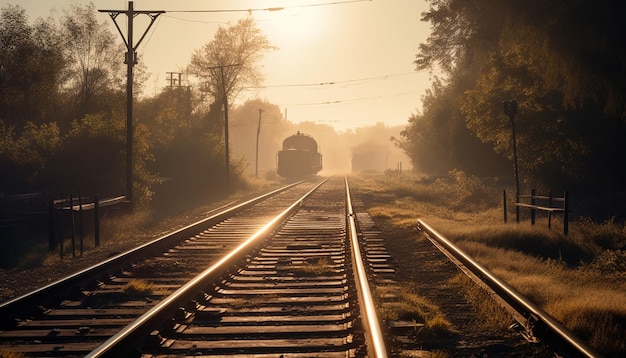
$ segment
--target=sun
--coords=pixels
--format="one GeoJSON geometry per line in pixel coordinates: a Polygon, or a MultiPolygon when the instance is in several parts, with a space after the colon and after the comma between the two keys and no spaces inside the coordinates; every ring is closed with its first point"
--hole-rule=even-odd
{"type": "Polygon", "coordinates": [[[321,7],[308,7],[286,7],[281,10],[276,11],[272,11],[259,17],[258,23],[268,37],[270,41],[280,47],[285,46],[291,46],[295,44],[302,44],[307,42],[316,41],[329,31],[328,26],[328,10],[321,7]]]}

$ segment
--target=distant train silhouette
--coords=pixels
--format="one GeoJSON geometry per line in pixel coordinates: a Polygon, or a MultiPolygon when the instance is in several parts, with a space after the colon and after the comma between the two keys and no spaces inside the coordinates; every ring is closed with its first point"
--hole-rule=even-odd
{"type": "Polygon", "coordinates": [[[295,135],[291,135],[283,140],[282,149],[277,154],[277,174],[286,178],[295,178],[311,176],[316,174],[322,170],[322,156],[318,149],[318,145],[316,141],[312,136],[301,133],[298,131],[295,135]]]}

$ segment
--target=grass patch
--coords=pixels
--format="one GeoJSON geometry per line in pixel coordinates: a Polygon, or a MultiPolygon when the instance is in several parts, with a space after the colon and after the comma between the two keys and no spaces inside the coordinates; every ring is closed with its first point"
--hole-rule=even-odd
{"type": "Polygon", "coordinates": [[[294,274],[298,276],[326,276],[334,274],[334,270],[335,270],[333,261],[328,257],[318,257],[308,258],[301,266],[293,268],[294,274]]]}
{"type": "Polygon", "coordinates": [[[470,302],[482,302],[477,307],[479,311],[479,316],[482,320],[477,322],[481,328],[488,330],[496,329],[499,330],[507,330],[511,323],[511,318],[510,314],[491,298],[484,289],[476,285],[467,275],[460,273],[452,279],[451,283],[459,286],[463,288],[465,295],[470,302]]]}
{"type": "MultiPolygon", "coordinates": [[[[436,334],[449,334],[456,333],[454,326],[447,320],[438,307],[415,292],[413,289],[405,287],[378,287],[376,290],[376,295],[381,296],[392,295],[398,298],[386,303],[380,310],[382,320],[405,321],[424,324],[423,329],[436,334]]],[[[416,336],[420,333],[421,327],[416,326],[416,336]]]]}
{"type": "MultiPolygon", "coordinates": [[[[540,216],[534,227],[523,217],[522,223],[503,223],[502,200],[502,186],[492,179],[480,180],[456,171],[445,177],[426,180],[411,176],[357,178],[350,182],[360,188],[362,184],[372,197],[379,196],[391,199],[386,202],[382,200],[368,211],[372,217],[382,219],[399,228],[411,228],[416,226],[417,219],[422,219],[554,317],[600,352],[608,356],[623,356],[626,352],[626,242],[626,226],[613,220],[597,222],[584,218],[571,220],[569,235],[563,235],[559,217],[553,218],[553,228],[548,230],[547,219],[540,216]]],[[[471,300],[486,303],[480,309],[492,316],[498,309],[486,299],[471,300]]],[[[511,320],[501,317],[485,324],[500,327],[511,320]]],[[[459,282],[471,296],[481,295],[471,289],[472,284],[459,282]]],[[[515,218],[510,207],[509,218],[515,218]]]]}
{"type": "Polygon", "coordinates": [[[126,284],[124,288],[124,292],[131,296],[148,295],[152,294],[154,289],[154,285],[144,280],[136,279],[132,279],[126,284]]]}

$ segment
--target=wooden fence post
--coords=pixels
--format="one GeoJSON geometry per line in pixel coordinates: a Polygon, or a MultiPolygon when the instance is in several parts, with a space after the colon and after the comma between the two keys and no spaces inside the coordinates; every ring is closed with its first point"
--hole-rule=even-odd
{"type": "Polygon", "coordinates": [[[70,199],[70,210],[69,210],[71,218],[71,239],[72,257],[76,257],[76,252],[75,231],[75,219],[73,209],[73,196],[71,193],[69,197],[70,199]]]}
{"type": "Polygon", "coordinates": [[[100,235],[99,214],[99,196],[95,194],[94,199],[94,227],[95,245],[97,248],[100,244],[100,235]]]}
{"type": "Polygon", "coordinates": [[[79,190],[78,194],[79,214],[79,228],[80,242],[79,240],[80,246],[80,256],[83,256],[83,228],[83,219],[82,200],[81,191],[79,190]]]}
{"type": "MultiPolygon", "coordinates": [[[[551,208],[552,206],[552,199],[553,197],[551,191],[550,191],[548,195],[548,207],[551,208]]],[[[548,211],[548,228],[551,229],[551,225],[552,211],[548,211]]]]}
{"type": "Polygon", "coordinates": [[[504,223],[507,223],[507,210],[506,195],[506,191],[504,188],[503,193],[503,209],[504,223]]]}
{"type": "MultiPolygon", "coordinates": [[[[531,207],[531,225],[534,225],[535,223],[535,215],[536,215],[534,207],[531,207]]],[[[535,189],[531,189],[531,202],[530,204],[534,206],[536,204],[535,201],[535,189]]]]}
{"type": "Polygon", "coordinates": [[[56,232],[56,222],[55,224],[56,218],[55,207],[54,200],[50,200],[48,205],[49,219],[48,231],[49,241],[49,251],[53,251],[55,247],[56,239],[55,240],[56,232]]]}
{"type": "Polygon", "coordinates": [[[516,203],[515,207],[516,215],[516,223],[519,223],[520,221],[520,207],[516,204],[519,204],[519,192],[517,192],[516,195],[515,203],[516,203]]]}
{"type": "Polygon", "coordinates": [[[569,230],[569,220],[568,216],[569,210],[569,194],[567,189],[564,193],[563,219],[564,231],[564,235],[567,235],[569,230]]]}

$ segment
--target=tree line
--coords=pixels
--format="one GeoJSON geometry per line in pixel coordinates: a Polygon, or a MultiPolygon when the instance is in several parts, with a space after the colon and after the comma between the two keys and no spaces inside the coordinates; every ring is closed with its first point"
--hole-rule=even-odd
{"type": "MultiPolygon", "coordinates": [[[[103,20],[92,3],[85,5],[71,5],[59,18],[37,19],[31,24],[24,9],[16,4],[0,9],[0,168],[0,191],[4,194],[44,191],[50,194],[80,191],[104,196],[124,194],[125,178],[125,86],[124,45],[110,30],[109,18],[103,20]]],[[[257,86],[262,80],[257,64],[264,52],[273,48],[250,16],[226,27],[220,27],[212,40],[192,55],[187,71],[199,80],[198,86],[175,86],[151,97],[139,96],[135,98],[133,148],[134,196],[140,204],[148,204],[156,189],[181,197],[197,197],[203,190],[216,192],[225,187],[224,133],[223,106],[226,101],[232,103],[244,86],[257,86]]],[[[134,73],[134,93],[140,94],[147,77],[146,69],[140,59],[134,73]]],[[[232,184],[236,187],[241,181],[242,163],[234,160],[231,164],[232,184]]]]}
{"type": "Polygon", "coordinates": [[[436,74],[432,87],[424,96],[422,111],[411,116],[400,143],[413,160],[414,167],[423,172],[444,173],[454,168],[480,175],[512,176],[512,133],[510,119],[503,112],[503,102],[513,100],[519,105],[515,121],[520,180],[527,189],[533,187],[544,190],[569,188],[580,192],[593,193],[622,190],[626,175],[625,163],[626,115],[625,100],[626,78],[626,32],[624,26],[626,3],[618,0],[589,1],[495,0],[431,0],[429,10],[422,14],[422,21],[430,22],[432,31],[426,42],[420,44],[415,61],[417,70],[429,70],[436,74]]]}

